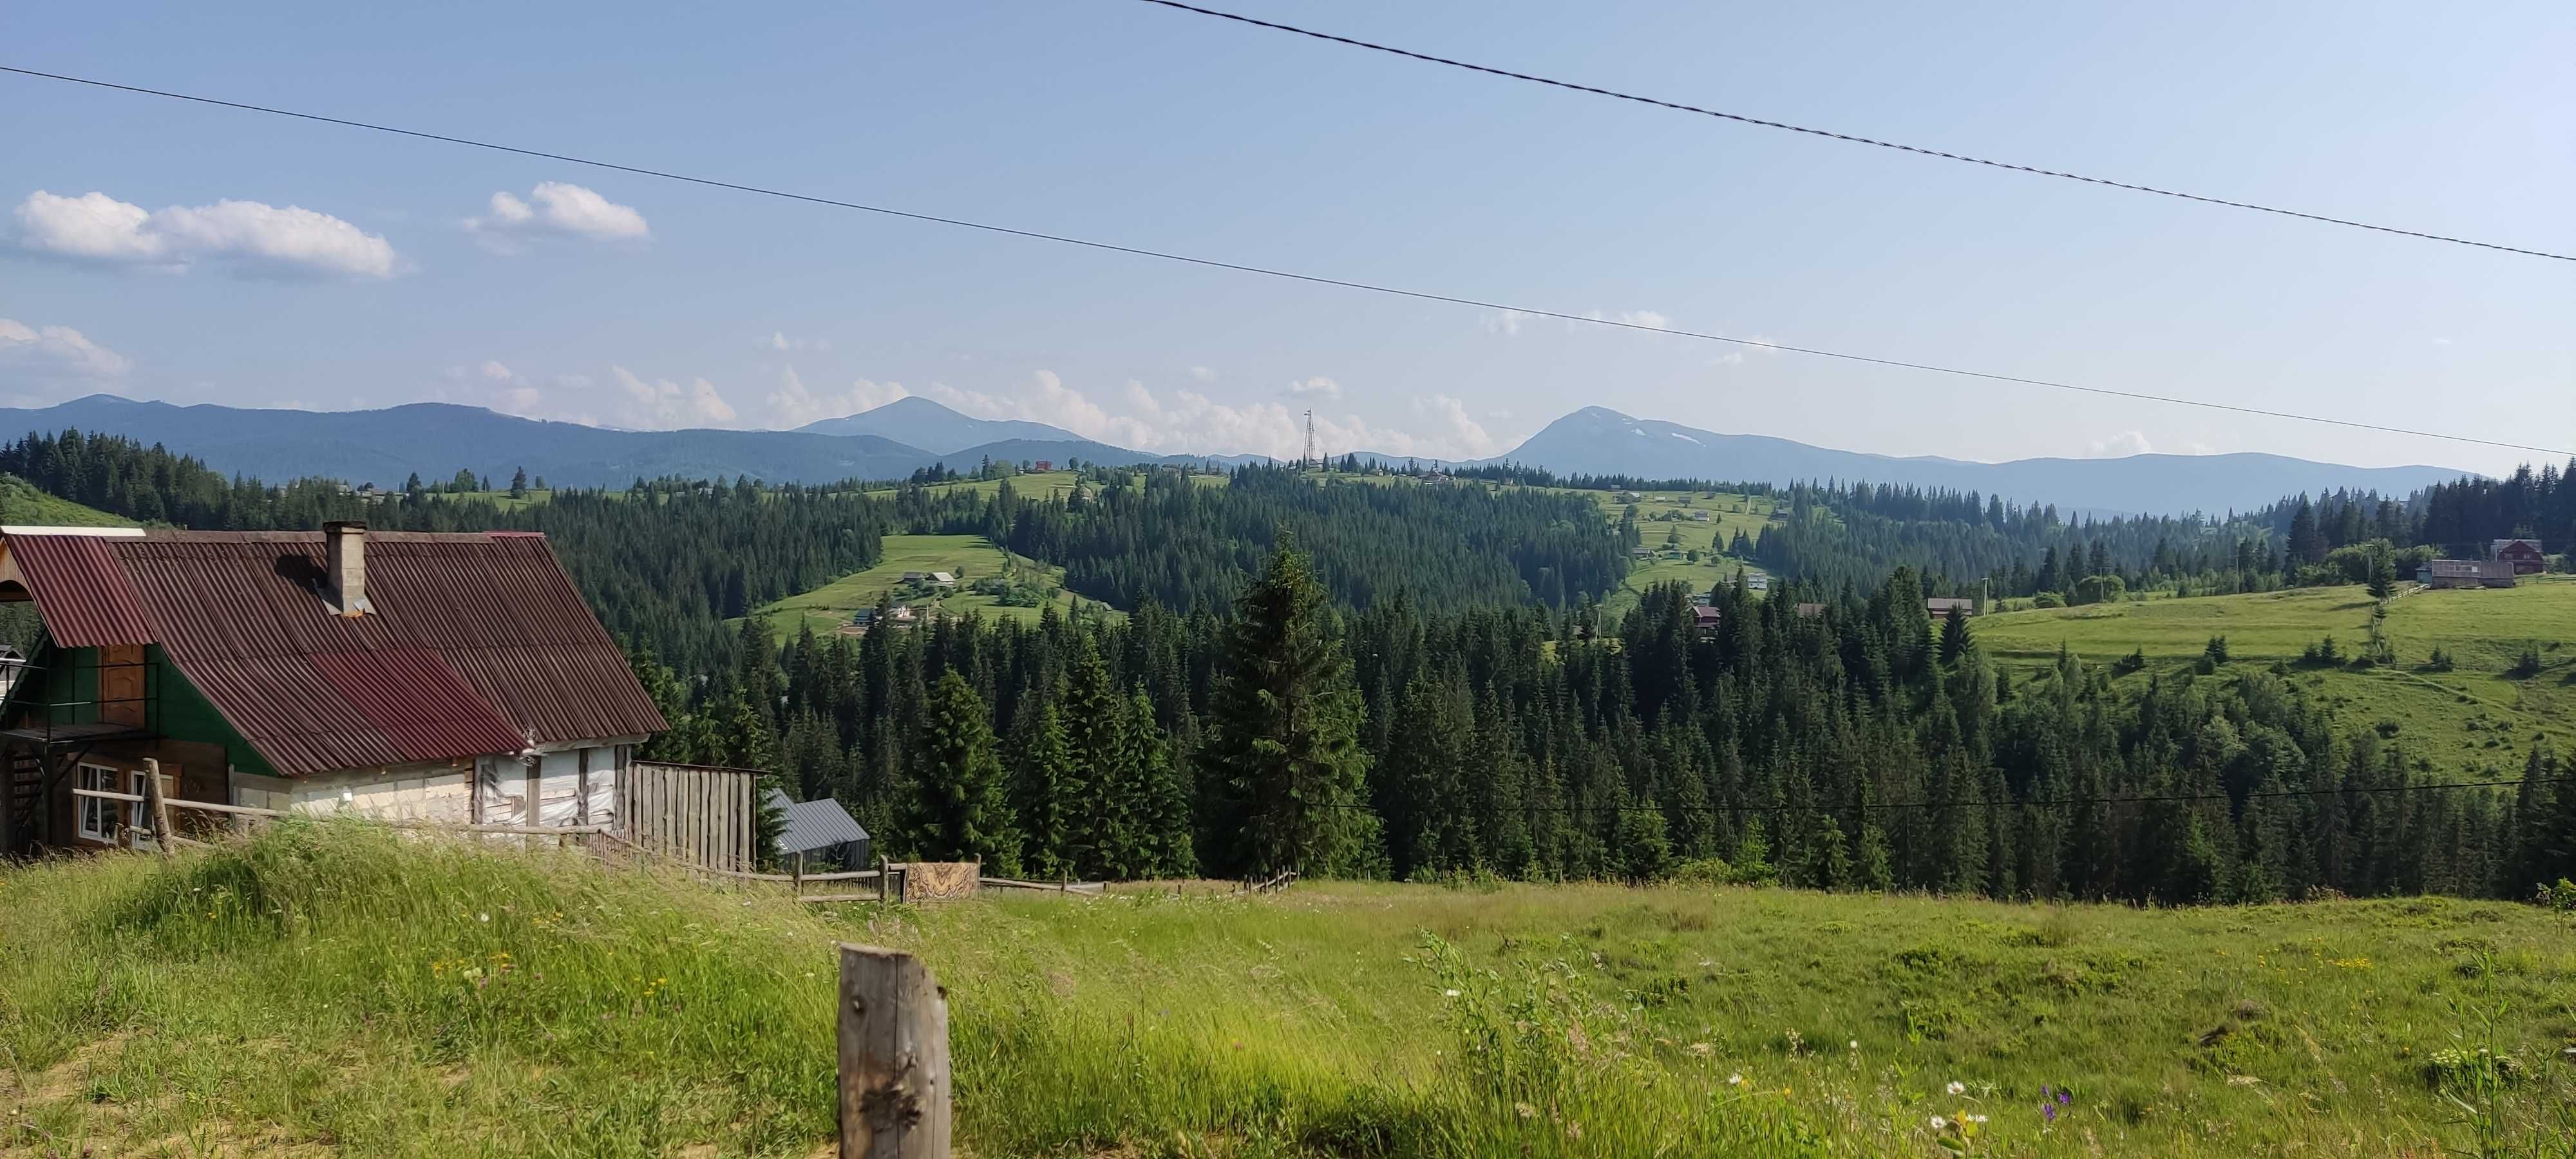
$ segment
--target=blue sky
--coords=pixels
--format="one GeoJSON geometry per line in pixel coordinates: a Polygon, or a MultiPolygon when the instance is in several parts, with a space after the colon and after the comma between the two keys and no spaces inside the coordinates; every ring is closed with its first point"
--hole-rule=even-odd
{"type": "MultiPolygon", "coordinates": [[[[1401,286],[1930,363],[2576,447],[2576,266],[2082,186],[1690,117],[1417,64],[1118,0],[707,7],[11,4],[0,15],[5,63],[427,129],[903,208],[1401,286]]],[[[0,81],[0,401],[37,405],[99,390],[172,401],[340,409],[435,398],[618,426],[790,426],[909,394],[1155,450],[1293,452],[1309,405],[1330,449],[1488,455],[1580,405],[1854,450],[1975,458],[2257,449],[2353,463],[2508,468],[2516,452],[1946,378],[1200,270],[474,150],[13,77],[0,81]]],[[[2563,3],[1851,6],[1241,1],[1236,10],[1461,57],[1763,116],[2103,176],[2559,252],[2576,251],[2576,8],[2563,3]]]]}

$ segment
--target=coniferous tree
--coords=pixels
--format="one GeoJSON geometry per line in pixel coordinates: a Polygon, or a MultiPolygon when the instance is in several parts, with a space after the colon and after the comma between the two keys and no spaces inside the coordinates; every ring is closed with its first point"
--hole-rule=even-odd
{"type": "Polygon", "coordinates": [[[1127,734],[1133,751],[1127,762],[1139,795],[1129,811],[1140,837],[1142,855],[1138,875],[1183,878],[1198,876],[1199,866],[1192,835],[1194,827],[1189,788],[1178,763],[1173,759],[1170,742],[1153,723],[1153,706],[1143,689],[1132,692],[1128,707],[1130,726],[1127,734]]]}
{"type": "Polygon", "coordinates": [[[1262,875],[1288,870],[1325,874],[1360,866],[1371,856],[1376,833],[1360,797],[1368,758],[1356,743],[1360,709],[1335,632],[1332,611],[1305,555],[1283,541],[1262,574],[1240,597],[1225,651],[1223,675],[1211,708],[1204,762],[1223,787],[1231,829],[1227,868],[1262,875]]]}
{"type": "Polygon", "coordinates": [[[999,876],[1016,874],[1020,837],[1014,825],[1003,771],[995,750],[986,707],[960,675],[950,671],[931,691],[923,722],[923,733],[914,780],[919,795],[916,842],[928,860],[981,861],[999,876]]]}
{"type": "Polygon", "coordinates": [[[1023,838],[1022,865],[1026,873],[1039,880],[1067,880],[1079,875],[1081,835],[1076,831],[1085,816],[1080,803],[1086,798],[1052,691],[1032,689],[1016,720],[1012,762],[1016,812],[1023,838]]]}

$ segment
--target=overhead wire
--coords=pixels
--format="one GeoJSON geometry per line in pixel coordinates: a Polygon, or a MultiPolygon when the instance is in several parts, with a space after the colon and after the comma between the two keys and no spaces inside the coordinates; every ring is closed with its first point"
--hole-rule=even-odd
{"type": "Polygon", "coordinates": [[[445,143],[635,175],[927,223],[1285,280],[1597,326],[2063,391],[2151,402],[2574,458],[2576,453],[2565,449],[2384,424],[2055,381],[1737,337],[1305,273],[846,200],[403,127],[0,64],[0,72],[35,78],[445,143]]]}
{"type": "Polygon", "coordinates": [[[2378,224],[1986,158],[1735,113],[1466,61],[1172,0],[1140,0],[1151,5],[1453,68],[1750,125],[2023,173],[2414,238],[2562,261],[2576,261],[2576,256],[2378,224]]]}

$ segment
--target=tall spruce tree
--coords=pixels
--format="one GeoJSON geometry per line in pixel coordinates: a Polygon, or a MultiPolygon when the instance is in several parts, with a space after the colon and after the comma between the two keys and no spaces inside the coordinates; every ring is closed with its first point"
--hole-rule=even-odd
{"type": "Polygon", "coordinates": [[[1209,717],[1209,733],[1201,758],[1223,789],[1231,831],[1225,859],[1227,869],[1261,876],[1289,869],[1310,874],[1345,873],[1368,863],[1377,831],[1361,799],[1368,759],[1356,742],[1362,709],[1335,634],[1335,616],[1307,558],[1284,538],[1262,573],[1238,598],[1209,717]]]}
{"type": "Polygon", "coordinates": [[[1017,873],[1020,838],[1013,821],[1003,770],[996,754],[986,706],[960,675],[952,671],[943,676],[927,700],[914,780],[918,793],[917,844],[928,860],[981,861],[994,872],[1005,877],[1017,873]]]}

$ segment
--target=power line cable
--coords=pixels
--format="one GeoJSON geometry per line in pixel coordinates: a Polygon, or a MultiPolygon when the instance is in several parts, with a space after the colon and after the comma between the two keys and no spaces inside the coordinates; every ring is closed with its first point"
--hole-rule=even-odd
{"type": "Polygon", "coordinates": [[[2473,240],[2185,192],[1961,154],[1750,116],[1458,60],[1171,0],[1141,0],[1157,6],[1464,70],[1741,123],[2012,171],[2391,234],[2562,261],[2576,261],[2576,256],[2473,240]]]}
{"type": "MultiPolygon", "coordinates": [[[[1746,813],[1885,811],[1928,809],[2031,807],[2086,807],[2123,804],[2235,802],[2243,800],[2338,796],[2349,793],[2402,793],[2462,789],[2576,784],[2576,777],[2457,782],[2434,782],[2389,786],[2359,786],[2324,789],[2253,791],[2240,797],[2225,792],[2190,794],[2163,794],[2109,797],[1984,799],[1952,801],[1915,801],[1793,805],[1717,805],[1671,806],[1652,804],[1517,807],[1504,812],[1571,814],[1627,812],[1746,813]]],[[[1303,807],[1340,810],[1374,810],[1374,805],[1350,804],[1310,804],[1303,807]]]]}
{"type": "Polygon", "coordinates": [[[1665,327],[1303,273],[899,209],[375,123],[2,65],[1,72],[440,142],[636,175],[997,234],[1281,279],[1537,317],[1884,366],[2084,393],[2560,456],[2576,457],[2576,451],[2349,420],[1956,368],[1665,327]]]}

